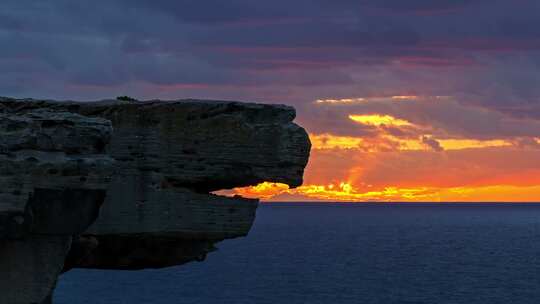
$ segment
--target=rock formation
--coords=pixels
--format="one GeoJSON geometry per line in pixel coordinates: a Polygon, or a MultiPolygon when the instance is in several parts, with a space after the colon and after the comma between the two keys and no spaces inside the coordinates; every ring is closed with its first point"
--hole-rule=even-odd
{"type": "Polygon", "coordinates": [[[62,102],[0,98],[0,294],[7,304],[44,303],[49,300],[59,273],[74,268],[122,269],[128,270],[165,267],[203,259],[221,240],[247,235],[254,220],[258,201],[239,197],[225,197],[212,194],[216,190],[253,185],[265,181],[285,183],[292,187],[301,186],[303,171],[309,157],[310,143],[306,132],[294,123],[295,110],[288,106],[200,100],[129,102],[111,101],[89,102],[62,102]]]}

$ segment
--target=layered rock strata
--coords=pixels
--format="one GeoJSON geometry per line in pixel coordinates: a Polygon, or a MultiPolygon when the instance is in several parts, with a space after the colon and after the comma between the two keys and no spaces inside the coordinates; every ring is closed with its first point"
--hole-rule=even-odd
{"type": "MultiPolygon", "coordinates": [[[[42,271],[51,277],[39,275],[32,269],[19,277],[39,278],[33,299],[38,304],[50,292],[59,272],[75,268],[122,269],[128,270],[165,267],[203,259],[220,240],[247,235],[253,222],[258,201],[239,197],[223,197],[210,193],[217,190],[253,185],[265,181],[285,183],[293,187],[300,186],[309,155],[310,145],[306,132],[293,122],[295,111],[289,106],[217,101],[186,100],[170,102],[156,101],[126,103],[115,101],[90,102],[86,103],[27,100],[0,98],[0,132],[19,139],[20,143],[7,139],[1,141],[2,168],[19,159],[24,159],[31,173],[26,179],[10,174],[7,168],[0,177],[0,185],[18,185],[17,180],[25,181],[21,187],[0,193],[0,243],[7,247],[18,245],[35,248],[30,250],[23,248],[0,249],[0,267],[11,267],[5,273],[21,274],[10,260],[14,252],[28,252],[30,260],[40,249],[55,268],[42,271]],[[78,175],[63,176],[63,167],[75,161],[78,175]],[[58,167],[40,165],[42,161],[50,161],[52,155],[58,167]],[[28,225],[28,214],[37,214],[32,221],[28,225]],[[40,239],[40,244],[32,245],[37,235],[40,239]],[[79,223],[74,228],[68,223],[79,223]],[[24,124],[12,123],[21,120],[24,124]]],[[[4,271],[0,271],[0,293],[4,292],[5,281],[4,271]]],[[[16,303],[31,303],[25,299],[16,303]]]]}
{"type": "Polygon", "coordinates": [[[62,269],[70,248],[72,236],[83,233],[95,220],[106,195],[107,188],[110,183],[113,160],[105,153],[104,146],[109,141],[112,131],[110,121],[98,118],[90,118],[67,112],[55,112],[44,110],[35,110],[16,115],[4,113],[0,114],[0,295],[1,303],[38,303],[50,294],[62,269]]]}

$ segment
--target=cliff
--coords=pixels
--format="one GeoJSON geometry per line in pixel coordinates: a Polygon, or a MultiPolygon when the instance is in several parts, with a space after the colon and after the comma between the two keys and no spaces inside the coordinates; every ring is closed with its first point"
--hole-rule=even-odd
{"type": "Polygon", "coordinates": [[[0,98],[0,218],[0,293],[7,303],[46,303],[61,272],[74,268],[118,269],[130,270],[165,267],[203,259],[221,240],[247,235],[253,223],[258,201],[239,197],[214,196],[213,191],[251,185],[266,181],[286,183],[292,187],[301,186],[303,171],[309,157],[310,143],[306,132],[294,122],[295,110],[287,106],[199,100],[133,102],[105,101],[80,103],[0,98]]]}

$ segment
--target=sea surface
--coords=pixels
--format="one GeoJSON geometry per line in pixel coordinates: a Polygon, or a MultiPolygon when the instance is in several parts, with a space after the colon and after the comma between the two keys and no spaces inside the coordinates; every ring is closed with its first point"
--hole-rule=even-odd
{"type": "Polygon", "coordinates": [[[489,304],[498,303],[540,303],[540,204],[291,204],[276,203],[262,205],[258,211],[256,223],[248,237],[218,243],[219,251],[210,254],[206,261],[167,269],[131,272],[86,270],[76,270],[62,276],[54,298],[56,304],[100,303],[128,304],[211,303],[230,304],[279,303],[289,304],[304,303],[380,303],[384,304],[443,303],[489,304]]]}

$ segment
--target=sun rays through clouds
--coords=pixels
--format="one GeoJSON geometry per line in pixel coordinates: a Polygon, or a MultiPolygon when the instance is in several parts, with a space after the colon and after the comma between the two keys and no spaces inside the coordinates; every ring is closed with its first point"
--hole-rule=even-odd
{"type": "Polygon", "coordinates": [[[380,202],[395,201],[401,202],[474,201],[532,201],[540,199],[540,146],[537,134],[540,134],[540,122],[532,119],[521,119],[480,107],[465,105],[451,97],[429,96],[392,96],[388,97],[359,97],[343,99],[316,100],[305,113],[300,113],[300,120],[306,122],[312,144],[312,156],[306,172],[304,185],[294,190],[283,184],[264,183],[254,187],[235,189],[233,193],[249,197],[260,197],[264,200],[281,201],[297,200],[314,201],[380,202]],[[327,128],[312,127],[306,116],[315,122],[319,116],[327,128]]]}

